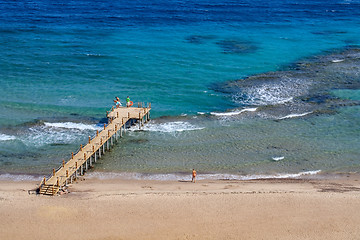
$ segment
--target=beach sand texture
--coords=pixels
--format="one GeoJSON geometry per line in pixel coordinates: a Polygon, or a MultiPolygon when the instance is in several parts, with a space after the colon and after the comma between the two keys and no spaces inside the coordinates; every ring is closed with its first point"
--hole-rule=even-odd
{"type": "Polygon", "coordinates": [[[222,180],[212,181],[200,181],[195,184],[187,182],[123,180],[117,179],[106,180],[92,179],[85,179],[74,184],[69,189],[71,193],[60,196],[51,197],[28,194],[28,190],[34,188],[38,182],[0,182],[0,236],[0,240],[29,239],[102,239],[106,240],[125,239],[328,239],[360,239],[360,191],[359,176],[347,177],[317,180],[301,179],[241,181],[222,180]]]}

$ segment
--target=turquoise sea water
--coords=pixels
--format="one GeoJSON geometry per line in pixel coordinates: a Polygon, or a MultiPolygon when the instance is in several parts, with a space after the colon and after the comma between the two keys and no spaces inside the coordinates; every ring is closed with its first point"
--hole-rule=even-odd
{"type": "Polygon", "coordinates": [[[308,1],[304,3],[291,1],[175,1],[101,1],[41,1],[3,1],[0,5],[0,174],[44,174],[56,166],[98,129],[115,95],[124,100],[128,94],[134,102],[152,102],[152,122],[142,131],[130,131],[95,168],[94,172],[113,172],[132,176],[182,174],[193,168],[205,174],[228,174],[240,176],[288,174],[320,170],[324,172],[359,171],[360,123],[359,119],[360,41],[359,1],[308,1]]]}

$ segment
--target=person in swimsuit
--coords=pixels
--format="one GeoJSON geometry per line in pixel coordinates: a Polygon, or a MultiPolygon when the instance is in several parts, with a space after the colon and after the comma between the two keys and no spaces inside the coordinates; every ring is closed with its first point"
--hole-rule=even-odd
{"type": "Polygon", "coordinates": [[[126,106],[129,107],[131,103],[129,102],[131,102],[129,96],[127,96],[126,101],[126,106]]]}
{"type": "Polygon", "coordinates": [[[195,183],[196,181],[196,177],[197,173],[194,168],[192,171],[192,182],[195,183]]]}
{"type": "Polygon", "coordinates": [[[116,107],[117,108],[118,108],[122,105],[121,104],[120,100],[117,96],[114,101],[114,103],[116,107]]]}

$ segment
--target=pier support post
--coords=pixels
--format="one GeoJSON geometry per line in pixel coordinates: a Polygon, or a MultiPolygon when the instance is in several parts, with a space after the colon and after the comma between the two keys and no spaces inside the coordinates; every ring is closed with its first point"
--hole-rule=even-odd
{"type": "Polygon", "coordinates": [[[103,150],[103,154],[105,154],[105,143],[102,148],[103,150]]]}
{"type": "Polygon", "coordinates": [[[120,131],[120,138],[124,137],[123,136],[123,128],[121,126],[120,131]]]}
{"type": "Polygon", "coordinates": [[[97,152],[95,152],[94,155],[94,161],[96,164],[97,160],[97,152]]]}

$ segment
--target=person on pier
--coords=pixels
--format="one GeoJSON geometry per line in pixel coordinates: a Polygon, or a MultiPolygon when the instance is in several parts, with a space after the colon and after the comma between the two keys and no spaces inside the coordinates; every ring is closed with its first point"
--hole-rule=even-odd
{"type": "Polygon", "coordinates": [[[126,101],[126,106],[129,107],[131,106],[131,102],[129,96],[127,96],[126,101]]]}
{"type": "Polygon", "coordinates": [[[121,102],[120,101],[119,97],[115,97],[114,103],[115,103],[116,108],[118,108],[122,106],[121,102]]]}

